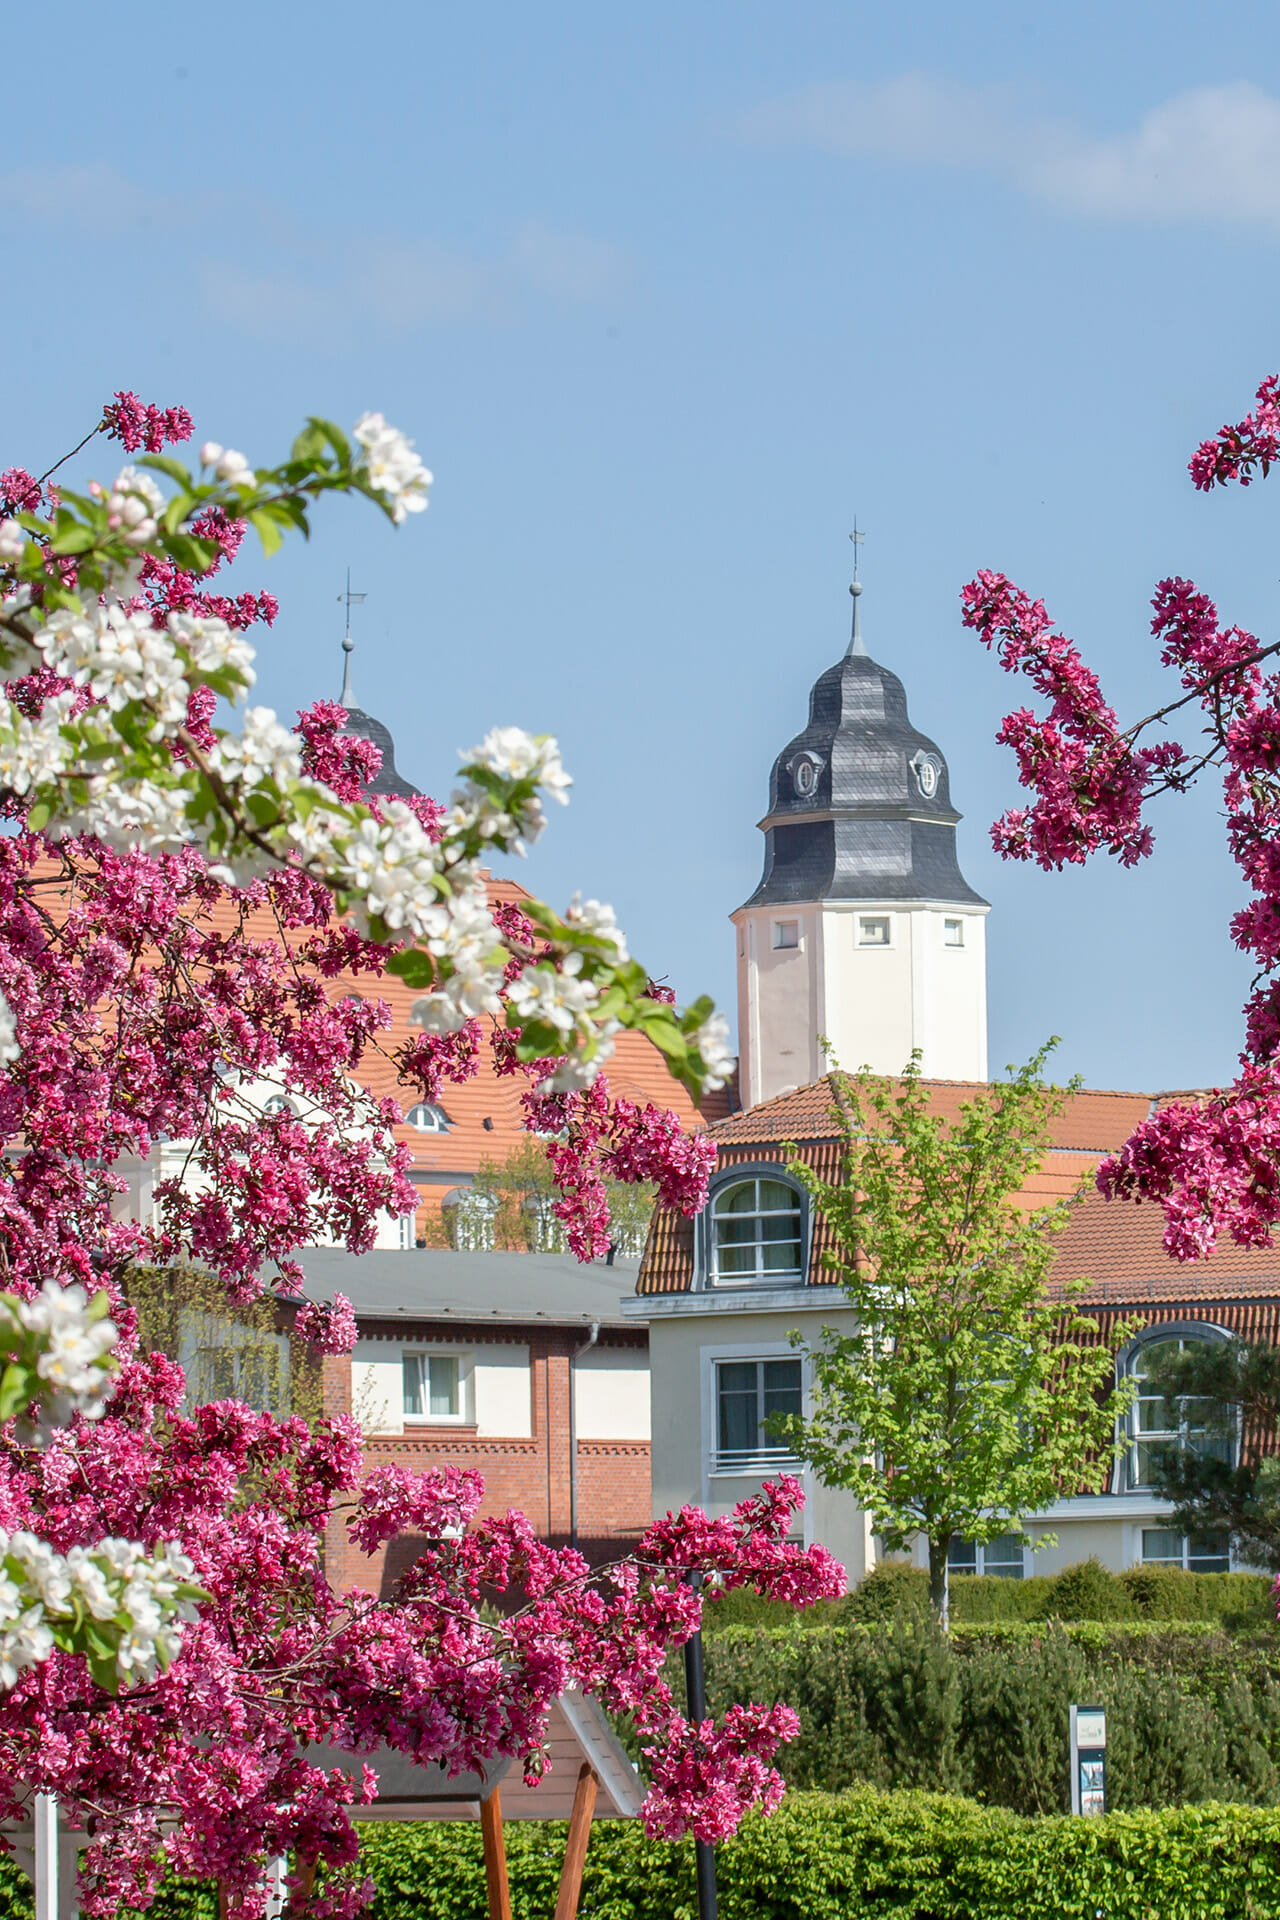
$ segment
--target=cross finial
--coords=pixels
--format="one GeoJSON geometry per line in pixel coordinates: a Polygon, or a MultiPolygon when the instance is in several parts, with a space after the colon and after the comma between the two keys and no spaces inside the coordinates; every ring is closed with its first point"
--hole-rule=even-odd
{"type": "Polygon", "coordinates": [[[338,596],[338,601],[346,605],[346,620],[344,637],[341,643],[345,658],[342,690],[339,703],[351,710],[356,705],[351,683],[351,656],[355,647],[351,635],[351,607],[365,603],[366,596],[364,592],[353,592],[350,583],[350,568],[346,573],[346,591],[338,596]]]}
{"type": "Polygon", "coordinates": [[[859,603],[862,590],[858,572],[858,552],[865,539],[865,534],[859,531],[855,515],[853,530],[849,536],[854,551],[853,560],[853,577],[849,590],[853,600],[851,638],[848,652],[849,656],[865,656],[866,650],[861,637],[859,614],[859,603]]]}

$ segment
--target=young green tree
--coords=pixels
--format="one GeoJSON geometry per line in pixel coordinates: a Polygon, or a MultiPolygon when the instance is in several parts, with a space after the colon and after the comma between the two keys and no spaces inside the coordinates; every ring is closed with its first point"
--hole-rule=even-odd
{"type": "Polygon", "coordinates": [[[945,1625],[948,1607],[947,1561],[953,1537],[984,1541],[1020,1529],[1020,1522],[1061,1495],[1101,1485],[1117,1452],[1115,1421],[1129,1388],[1114,1389],[1111,1350],[1091,1342],[1092,1324],[1072,1306],[1085,1281],[1048,1293],[1054,1235],[1066,1224],[1070,1202],[1029,1209],[1023,1196],[1066,1091],[1041,1084],[1047,1049],[964,1105],[954,1122],[933,1111],[917,1054],[899,1082],[832,1072],[833,1111],[842,1139],[842,1177],[829,1183],[798,1158],[790,1166],[830,1226],[833,1248],[825,1257],[858,1315],[856,1332],[825,1329],[813,1357],[813,1417],[785,1416],[775,1426],[827,1486],[849,1489],[868,1512],[888,1549],[904,1549],[917,1533],[928,1540],[931,1603],[945,1625]]]}
{"type": "Polygon", "coordinates": [[[1184,1435],[1182,1443],[1157,1453],[1152,1463],[1156,1491],[1177,1503],[1171,1525],[1179,1531],[1196,1536],[1228,1530],[1240,1555],[1249,1565],[1280,1573],[1280,1459],[1262,1450],[1273,1444],[1280,1422],[1280,1349],[1232,1341],[1187,1343],[1180,1351],[1174,1342],[1150,1369],[1147,1382],[1165,1394],[1167,1427],[1184,1435]]]}

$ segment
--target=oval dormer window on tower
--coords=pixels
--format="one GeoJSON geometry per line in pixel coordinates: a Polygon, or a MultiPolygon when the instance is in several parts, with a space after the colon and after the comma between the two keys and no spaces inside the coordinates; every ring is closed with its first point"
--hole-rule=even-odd
{"type": "Polygon", "coordinates": [[[942,771],[942,764],[938,756],[919,750],[913,757],[910,763],[911,768],[915,775],[918,788],[922,796],[927,799],[933,799],[937,794],[942,771]]]}
{"type": "Polygon", "coordinates": [[[823,763],[822,757],[806,749],[795,755],[790,764],[793,789],[799,798],[809,798],[815,793],[823,763]]]}

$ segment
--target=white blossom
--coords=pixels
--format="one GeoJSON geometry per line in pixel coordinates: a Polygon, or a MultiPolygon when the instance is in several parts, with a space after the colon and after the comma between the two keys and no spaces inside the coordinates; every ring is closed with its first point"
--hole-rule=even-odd
{"type": "Polygon", "coordinates": [[[230,785],[251,788],[268,778],[283,787],[297,779],[301,770],[301,744],[297,736],[281,724],[273,710],[262,706],[246,709],[241,735],[222,735],[209,760],[230,785]]]}
{"type": "Polygon", "coordinates": [[[211,440],[203,443],[199,451],[199,460],[202,467],[216,466],[223,456],[224,449],[220,443],[211,440]]]}
{"type": "Polygon", "coordinates": [[[561,804],[566,804],[572,780],[563,768],[556,739],[550,735],[536,736],[516,727],[500,727],[491,730],[479,745],[460,756],[465,764],[483,766],[513,781],[533,780],[561,804]]]}
{"type": "Polygon", "coordinates": [[[574,951],[566,957],[559,970],[546,962],[528,966],[509,984],[508,998],[519,1020],[541,1019],[567,1035],[576,1028],[582,1015],[588,1012],[599,998],[599,990],[592,981],[580,978],[583,955],[574,951]]]}
{"type": "Polygon", "coordinates": [[[365,467],[371,486],[389,496],[394,522],[401,523],[409,512],[423,511],[427,505],[427,491],[434,478],[414,450],[412,442],[385,421],[381,414],[369,412],[361,416],[354,429],[354,437],[365,450],[365,467]]]}
{"type": "Polygon", "coordinates": [[[615,947],[619,964],[625,962],[629,957],[624,933],[617,925],[613,906],[592,899],[583,903],[580,892],[575,894],[565,915],[565,922],[572,927],[579,927],[615,947]]]}
{"type": "Polygon", "coordinates": [[[256,477],[244,455],[233,449],[224,449],[214,464],[217,478],[228,483],[251,489],[257,485],[256,477]]]}
{"type": "Polygon", "coordinates": [[[13,562],[21,559],[27,538],[25,531],[15,519],[7,518],[0,520],[0,560],[13,562]]]}
{"type": "Polygon", "coordinates": [[[554,1071],[538,1084],[538,1092],[543,1093],[578,1091],[590,1086],[615,1050],[612,1035],[619,1030],[620,1024],[617,1020],[606,1020],[595,1029],[595,1043],[590,1055],[582,1051],[571,1052],[558,1061],[554,1071]]]}
{"type": "Polygon", "coordinates": [[[65,1288],[48,1280],[34,1300],[20,1302],[14,1311],[22,1328],[40,1337],[44,1345],[36,1366],[37,1375],[52,1387],[55,1407],[68,1415],[73,1408],[90,1418],[99,1417],[111,1389],[111,1376],[102,1362],[117,1340],[117,1329],[109,1317],[91,1318],[86,1290],[77,1284],[65,1288]]]}
{"type": "Polygon", "coordinates": [[[185,649],[195,670],[206,675],[230,669],[244,686],[253,686],[256,676],[253,664],[256,652],[240,633],[231,628],[222,618],[174,612],[168,616],[167,627],[175,642],[185,649]]]}
{"type": "Polygon", "coordinates": [[[691,1043],[697,1050],[707,1071],[704,1087],[708,1090],[714,1090],[725,1083],[732,1073],[735,1065],[735,1057],[730,1049],[729,1040],[730,1029],[726,1018],[721,1012],[714,1012],[690,1037],[691,1043]]]}

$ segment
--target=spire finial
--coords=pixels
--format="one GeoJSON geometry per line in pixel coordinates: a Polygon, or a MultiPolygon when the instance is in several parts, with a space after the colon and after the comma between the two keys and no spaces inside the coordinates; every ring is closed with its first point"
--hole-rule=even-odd
{"type": "Polygon", "coordinates": [[[354,643],[351,636],[351,606],[365,603],[366,596],[364,592],[353,593],[350,584],[350,568],[346,573],[346,590],[338,596],[339,602],[346,605],[346,622],[342,648],[345,657],[342,690],[339,703],[350,710],[356,705],[351,683],[351,656],[354,650],[354,643]]]}
{"type": "Polygon", "coordinates": [[[865,538],[865,534],[859,531],[855,515],[853,531],[848,535],[854,549],[853,578],[849,588],[853,601],[851,637],[847,656],[866,657],[866,649],[861,636],[859,613],[859,603],[862,590],[858,570],[858,551],[865,538]]]}

